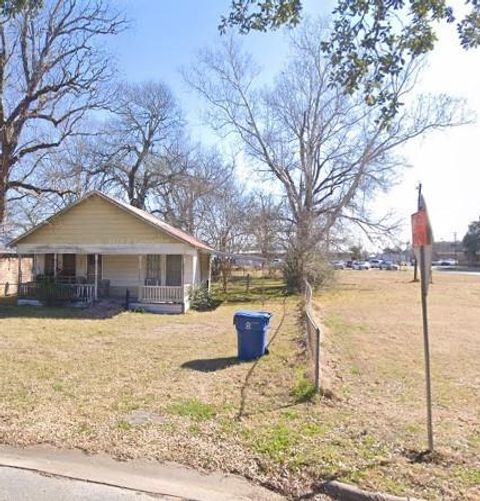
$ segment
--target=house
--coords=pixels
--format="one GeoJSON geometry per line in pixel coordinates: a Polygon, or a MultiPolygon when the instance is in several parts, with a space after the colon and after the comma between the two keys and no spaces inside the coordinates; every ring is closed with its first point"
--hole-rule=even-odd
{"type": "Polygon", "coordinates": [[[103,297],[129,299],[130,307],[165,313],[185,313],[189,307],[189,294],[192,287],[210,283],[212,249],[194,237],[162,221],[150,214],[98,191],[93,191],[17,238],[10,245],[16,247],[20,262],[18,275],[19,289],[19,304],[40,304],[45,291],[54,288],[56,294],[69,302],[87,304],[103,297]],[[33,280],[26,280],[21,259],[24,254],[33,254],[33,280]]]}
{"type": "MultiPolygon", "coordinates": [[[[17,293],[17,283],[19,260],[15,251],[1,247],[0,250],[0,297],[5,296],[13,295],[17,293]]],[[[32,278],[32,260],[31,256],[25,256],[23,260],[24,275],[27,280],[32,278]]]]}

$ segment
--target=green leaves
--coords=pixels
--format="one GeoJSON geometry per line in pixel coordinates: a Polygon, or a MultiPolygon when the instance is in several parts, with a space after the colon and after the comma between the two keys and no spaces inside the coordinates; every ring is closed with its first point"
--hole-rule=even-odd
{"type": "MultiPolygon", "coordinates": [[[[455,21],[453,8],[444,0],[339,0],[333,12],[333,27],[330,38],[323,43],[322,48],[329,56],[335,67],[331,82],[333,86],[341,85],[347,94],[363,91],[367,105],[381,105],[384,120],[387,124],[398,112],[402,104],[396,99],[396,94],[388,90],[389,85],[411,61],[433,50],[437,41],[436,30],[437,23],[443,21],[450,23],[455,21]]],[[[239,33],[247,33],[251,30],[266,31],[283,25],[294,27],[300,22],[302,0],[232,0],[230,16],[222,18],[221,31],[225,32],[228,27],[238,27],[239,33]]],[[[472,10],[456,25],[461,46],[467,49],[480,47],[480,0],[467,0],[472,10]]]]}
{"type": "Polygon", "coordinates": [[[223,34],[230,27],[237,26],[240,33],[245,34],[251,31],[266,31],[270,29],[275,30],[284,25],[292,27],[299,24],[302,7],[301,0],[232,0],[230,13],[227,17],[222,16],[219,28],[223,34]]]}

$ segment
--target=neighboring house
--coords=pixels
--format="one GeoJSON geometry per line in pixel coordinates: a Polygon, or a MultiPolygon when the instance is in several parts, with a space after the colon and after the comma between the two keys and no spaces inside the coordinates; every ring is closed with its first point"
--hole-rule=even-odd
{"type": "Polygon", "coordinates": [[[37,303],[46,283],[55,285],[56,291],[75,301],[88,303],[103,297],[127,298],[127,290],[131,308],[141,307],[146,310],[170,313],[182,313],[189,309],[189,293],[193,285],[210,284],[211,256],[213,251],[210,247],[188,234],[169,225],[148,213],[97,191],[93,191],[16,239],[10,245],[16,247],[18,254],[33,254],[33,269],[35,280],[26,281],[21,265],[19,302],[37,303]]]}
{"type": "MultiPolygon", "coordinates": [[[[0,248],[0,297],[5,296],[12,295],[17,293],[17,286],[19,262],[16,252],[10,249],[0,248]]],[[[30,280],[32,279],[32,257],[27,257],[23,259],[24,278],[30,280]]]]}

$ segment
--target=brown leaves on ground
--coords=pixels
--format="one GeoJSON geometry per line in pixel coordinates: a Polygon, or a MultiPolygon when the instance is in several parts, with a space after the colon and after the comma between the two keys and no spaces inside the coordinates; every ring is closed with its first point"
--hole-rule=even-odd
{"type": "Polygon", "coordinates": [[[337,286],[317,298],[317,312],[327,327],[322,348],[324,368],[332,398],[318,397],[300,404],[309,389],[305,376],[309,371],[299,328],[297,297],[272,297],[263,302],[224,304],[212,312],[170,316],[123,312],[101,320],[85,311],[0,307],[0,441],[18,445],[45,443],[95,452],[106,452],[118,458],[138,457],[174,461],[200,468],[238,473],[293,496],[320,492],[322,481],[333,478],[357,484],[365,488],[434,499],[478,499],[480,443],[478,362],[480,353],[478,333],[480,282],[476,277],[435,275],[430,297],[435,435],[438,451],[432,458],[421,454],[425,446],[425,418],[423,364],[419,289],[406,272],[341,272],[337,286]],[[239,363],[236,358],[236,337],[232,320],[234,311],[244,308],[273,311],[270,354],[255,362],[239,363]]]}

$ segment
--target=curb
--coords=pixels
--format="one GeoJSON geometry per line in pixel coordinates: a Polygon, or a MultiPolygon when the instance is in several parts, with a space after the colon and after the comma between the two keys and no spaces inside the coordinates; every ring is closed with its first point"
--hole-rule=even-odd
{"type": "Polygon", "coordinates": [[[171,462],[163,463],[145,460],[118,461],[105,454],[88,455],[76,449],[57,449],[51,446],[33,446],[24,449],[3,445],[0,448],[0,468],[10,468],[29,471],[79,481],[136,491],[147,494],[163,496],[163,499],[179,499],[193,501],[224,501],[255,500],[261,501],[284,500],[282,496],[249,482],[243,477],[216,472],[208,474],[171,462]]]}
{"type": "Polygon", "coordinates": [[[332,497],[341,501],[421,501],[417,498],[411,497],[401,497],[378,492],[371,492],[364,490],[352,485],[336,481],[331,481],[323,483],[322,488],[323,492],[332,497]]]}

